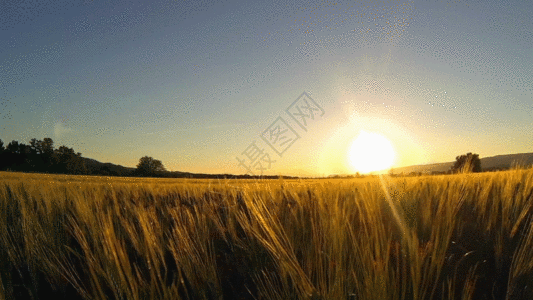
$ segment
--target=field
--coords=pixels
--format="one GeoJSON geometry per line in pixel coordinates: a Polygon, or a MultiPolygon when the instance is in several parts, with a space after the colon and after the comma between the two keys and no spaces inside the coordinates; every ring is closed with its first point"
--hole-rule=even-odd
{"type": "Polygon", "coordinates": [[[533,169],[500,172],[436,176],[298,180],[234,180],[152,179],[31,174],[0,172],[0,299],[434,299],[533,299],[533,169]]]}

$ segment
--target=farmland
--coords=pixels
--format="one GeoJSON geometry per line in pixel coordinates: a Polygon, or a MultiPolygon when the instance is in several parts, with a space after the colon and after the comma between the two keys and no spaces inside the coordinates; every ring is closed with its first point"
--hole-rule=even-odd
{"type": "Polygon", "coordinates": [[[250,180],[159,179],[35,174],[0,172],[0,299],[178,299],[533,299],[533,231],[533,169],[489,173],[410,177],[373,177],[348,179],[250,180]]]}

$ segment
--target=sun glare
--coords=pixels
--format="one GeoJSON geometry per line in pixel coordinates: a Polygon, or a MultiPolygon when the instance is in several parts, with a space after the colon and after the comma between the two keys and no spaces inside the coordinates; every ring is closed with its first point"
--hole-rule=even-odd
{"type": "Polygon", "coordinates": [[[381,135],[374,133],[369,133],[362,130],[358,137],[353,142],[349,152],[349,158],[351,166],[358,172],[363,173],[367,173],[375,171],[380,171],[388,169],[392,166],[394,160],[395,154],[394,150],[390,141],[381,135]]]}

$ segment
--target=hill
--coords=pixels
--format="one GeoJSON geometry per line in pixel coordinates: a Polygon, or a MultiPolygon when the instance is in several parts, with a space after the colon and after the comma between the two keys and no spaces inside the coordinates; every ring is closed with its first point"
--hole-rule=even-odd
{"type": "Polygon", "coordinates": [[[84,161],[87,168],[87,171],[91,174],[115,175],[126,175],[132,173],[136,168],[126,167],[110,163],[103,163],[93,159],[81,157],[84,161]]]}
{"type": "MultiPolygon", "coordinates": [[[[490,157],[481,158],[482,171],[501,170],[509,169],[518,165],[521,166],[529,166],[533,165],[533,153],[520,153],[516,154],[499,155],[490,157]]],[[[394,173],[398,174],[402,173],[407,174],[414,172],[416,173],[421,172],[421,173],[444,172],[448,171],[453,166],[454,162],[447,162],[443,163],[439,163],[423,165],[416,165],[398,168],[394,168],[394,173]]]]}
{"type": "MultiPolygon", "coordinates": [[[[134,176],[135,168],[118,165],[110,163],[103,163],[94,159],[81,157],[85,162],[86,167],[89,174],[113,176],[134,176]]],[[[245,179],[260,178],[269,179],[280,178],[277,175],[265,176],[237,175],[229,174],[211,174],[195,173],[175,171],[168,171],[158,174],[158,177],[175,178],[198,178],[211,179],[234,178],[245,179]]],[[[295,179],[299,177],[283,176],[284,178],[291,179],[295,179]]]]}
{"type": "MultiPolygon", "coordinates": [[[[490,157],[481,158],[481,164],[483,171],[500,170],[506,170],[518,165],[523,166],[529,166],[533,165],[533,153],[520,153],[516,154],[499,155],[490,157]]],[[[103,163],[93,159],[88,158],[84,158],[89,173],[96,174],[122,176],[132,175],[135,170],[135,168],[118,165],[110,163],[103,163]]],[[[394,174],[424,173],[426,174],[436,172],[446,172],[453,166],[454,162],[446,162],[442,163],[438,163],[422,165],[415,165],[393,169],[394,174]]],[[[185,178],[254,178],[258,176],[223,174],[208,174],[174,171],[170,172],[164,172],[160,177],[185,178]]],[[[280,176],[265,176],[262,178],[277,178],[280,176]]],[[[298,177],[284,176],[286,178],[296,178],[298,177]]]]}

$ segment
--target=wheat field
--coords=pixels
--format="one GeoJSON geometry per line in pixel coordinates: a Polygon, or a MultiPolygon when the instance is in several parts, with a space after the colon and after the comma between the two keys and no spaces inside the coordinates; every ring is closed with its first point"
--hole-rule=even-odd
{"type": "Polygon", "coordinates": [[[487,173],[410,177],[374,177],[347,179],[249,180],[156,179],[32,174],[0,172],[0,299],[172,299],[533,299],[533,222],[533,169],[487,173]]]}

